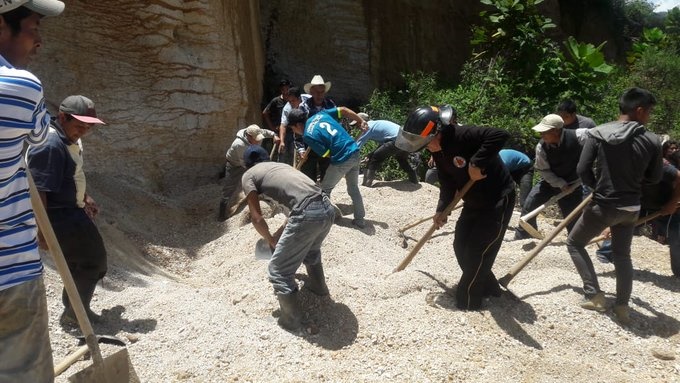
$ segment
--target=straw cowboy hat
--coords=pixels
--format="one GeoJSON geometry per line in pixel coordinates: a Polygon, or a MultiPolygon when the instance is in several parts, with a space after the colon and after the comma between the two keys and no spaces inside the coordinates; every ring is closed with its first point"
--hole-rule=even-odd
{"type": "Polygon", "coordinates": [[[323,76],[319,75],[315,75],[311,81],[311,82],[304,85],[304,89],[305,93],[309,93],[312,86],[320,85],[324,85],[325,87],[325,92],[329,91],[331,87],[331,82],[324,82],[323,76]]]}

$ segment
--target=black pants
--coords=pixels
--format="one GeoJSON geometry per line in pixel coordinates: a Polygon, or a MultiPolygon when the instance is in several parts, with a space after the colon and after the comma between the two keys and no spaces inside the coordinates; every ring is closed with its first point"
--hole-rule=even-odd
{"type": "Polygon", "coordinates": [[[328,168],[330,164],[330,158],[322,158],[312,150],[310,150],[307,159],[300,169],[301,171],[315,182],[321,182],[323,179],[328,168]]]}
{"type": "Polygon", "coordinates": [[[525,166],[510,173],[511,177],[515,183],[519,188],[519,205],[521,209],[524,205],[529,193],[532,188],[533,177],[534,173],[532,164],[528,164],[530,165],[525,166]]]}
{"type": "Polygon", "coordinates": [[[48,215],[56,236],[82,300],[86,303],[86,307],[98,281],[104,277],[107,271],[107,256],[102,238],[94,223],[81,208],[70,208],[66,209],[48,209],[48,215]]]}
{"type": "Polygon", "coordinates": [[[514,190],[497,202],[495,206],[491,206],[487,209],[472,209],[464,206],[456,224],[455,238],[453,245],[455,254],[462,273],[456,292],[457,307],[461,309],[470,310],[480,309],[484,296],[500,294],[500,289],[497,279],[491,270],[501,246],[505,232],[511,218],[515,202],[515,194],[514,190]]]}
{"type": "Polygon", "coordinates": [[[416,182],[418,179],[414,169],[411,166],[408,161],[409,153],[396,147],[394,141],[388,141],[381,145],[369,155],[369,160],[367,164],[367,169],[376,171],[380,169],[385,160],[392,156],[396,159],[400,167],[407,175],[412,182],[416,182]]]}

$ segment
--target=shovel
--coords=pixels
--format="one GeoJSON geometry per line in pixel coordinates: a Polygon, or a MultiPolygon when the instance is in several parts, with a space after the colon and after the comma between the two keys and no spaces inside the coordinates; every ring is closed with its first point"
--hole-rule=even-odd
{"type": "MultiPolygon", "coordinates": [[[[409,264],[418,252],[430,238],[436,229],[436,225],[432,223],[432,225],[411,251],[400,263],[394,270],[393,273],[401,271],[409,264]]],[[[448,216],[454,209],[463,197],[473,185],[475,181],[471,179],[463,186],[463,188],[457,192],[454,199],[445,209],[442,213],[444,216],[448,216]]]]}
{"type": "Polygon", "coordinates": [[[555,203],[562,198],[567,195],[571,194],[577,187],[581,185],[581,181],[579,180],[569,186],[569,188],[552,197],[547,201],[532,211],[523,216],[519,218],[519,225],[528,233],[535,238],[539,239],[543,239],[543,235],[527,222],[526,221],[536,216],[547,207],[555,203]]]}
{"type": "MultiPolygon", "coordinates": [[[[97,339],[79,295],[71,274],[36,187],[29,171],[25,170],[29,183],[30,197],[38,226],[46,241],[49,249],[54,259],[55,264],[64,284],[67,294],[92,357],[93,365],[89,366],[77,373],[69,377],[69,381],[76,383],[94,382],[111,383],[127,383],[131,381],[131,375],[135,376],[133,368],[129,361],[129,357],[126,347],[103,359],[97,339]]],[[[82,349],[75,352],[80,353],[79,358],[82,353],[82,349]]]]}
{"type": "Polygon", "coordinates": [[[498,280],[500,285],[507,289],[510,282],[517,274],[541,252],[558,234],[573,220],[580,215],[581,212],[585,207],[593,198],[593,194],[592,193],[586,197],[550,234],[545,238],[523,259],[514,266],[512,268],[507,274],[498,280]]]}

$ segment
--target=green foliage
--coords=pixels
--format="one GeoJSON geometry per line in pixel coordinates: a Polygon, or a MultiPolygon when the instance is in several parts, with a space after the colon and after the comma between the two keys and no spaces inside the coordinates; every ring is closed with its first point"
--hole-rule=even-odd
{"type": "Polygon", "coordinates": [[[588,43],[580,43],[570,36],[564,44],[569,55],[569,59],[564,59],[564,87],[565,91],[562,92],[562,98],[569,98],[574,100],[581,105],[586,104],[595,98],[602,92],[602,88],[606,82],[608,77],[614,69],[614,67],[606,63],[602,49],[606,42],[596,47],[588,43]]]}
{"type": "Polygon", "coordinates": [[[652,48],[645,51],[630,69],[629,76],[632,84],[649,90],[656,95],[658,103],[653,112],[650,126],[656,133],[668,133],[675,138],[680,138],[680,55],[670,49],[660,49],[652,48]]]}
{"type": "Polygon", "coordinates": [[[666,33],[669,41],[675,50],[676,53],[680,53],[680,7],[676,7],[670,10],[669,10],[666,16],[664,27],[666,33]]]}
{"type": "Polygon", "coordinates": [[[634,42],[630,51],[627,52],[627,57],[626,59],[629,64],[633,64],[637,60],[650,48],[661,49],[668,47],[668,37],[660,28],[652,28],[650,29],[644,29],[641,37],[634,42]]]}

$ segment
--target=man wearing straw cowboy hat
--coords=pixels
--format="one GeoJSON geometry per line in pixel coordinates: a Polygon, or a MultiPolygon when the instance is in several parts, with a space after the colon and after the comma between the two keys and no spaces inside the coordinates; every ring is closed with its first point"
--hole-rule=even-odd
{"type": "MultiPolygon", "coordinates": [[[[326,82],[321,75],[315,75],[310,82],[304,85],[304,92],[311,94],[311,97],[305,101],[303,110],[307,111],[309,118],[321,111],[331,109],[337,107],[333,101],[326,97],[327,92],[331,89],[331,81],[326,82]]],[[[301,169],[302,172],[307,175],[316,182],[317,178],[322,181],[330,164],[330,159],[321,157],[312,150],[309,151],[307,159],[301,169]]]]}
{"type": "Polygon", "coordinates": [[[53,365],[49,334],[47,306],[42,275],[43,268],[38,250],[36,224],[30,201],[23,152],[24,144],[37,145],[42,144],[47,136],[49,121],[41,83],[32,73],[18,68],[24,68],[41,45],[39,29],[42,16],[57,16],[64,10],[64,3],[56,0],[5,0],[0,2],[0,142],[0,199],[0,299],[0,382],[35,382],[40,383],[53,381],[53,365]]]}

